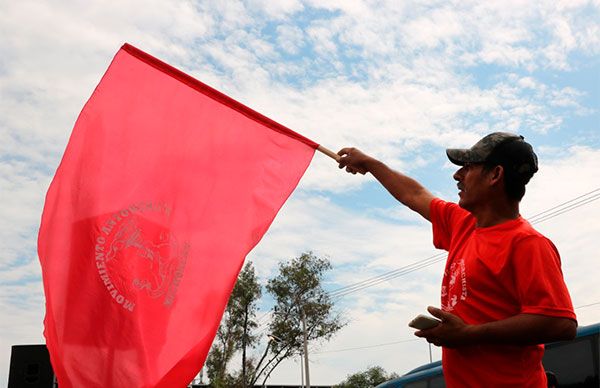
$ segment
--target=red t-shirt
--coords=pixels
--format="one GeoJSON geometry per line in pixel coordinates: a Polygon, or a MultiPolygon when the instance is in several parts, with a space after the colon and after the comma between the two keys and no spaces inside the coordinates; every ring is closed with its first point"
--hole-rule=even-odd
{"type": "MultiPolygon", "coordinates": [[[[501,320],[522,313],[535,314],[576,319],[569,294],[563,278],[559,254],[552,242],[538,232],[522,217],[489,227],[476,227],[476,221],[473,215],[456,204],[434,199],[430,206],[430,218],[432,223],[434,245],[449,252],[443,279],[441,298],[442,309],[458,316],[468,324],[478,324],[501,320]]],[[[544,350],[543,345],[522,346],[508,345],[479,345],[451,349],[443,348],[443,366],[447,387],[546,387],[545,373],[541,361],[544,350]]]]}

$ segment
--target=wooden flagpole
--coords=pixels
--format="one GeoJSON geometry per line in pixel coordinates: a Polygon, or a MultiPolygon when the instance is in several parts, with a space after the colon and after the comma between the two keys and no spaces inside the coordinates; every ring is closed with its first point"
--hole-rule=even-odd
{"type": "Polygon", "coordinates": [[[341,161],[340,160],[340,156],[327,148],[322,146],[323,145],[319,145],[317,149],[319,151],[335,160],[337,162],[341,161]]]}

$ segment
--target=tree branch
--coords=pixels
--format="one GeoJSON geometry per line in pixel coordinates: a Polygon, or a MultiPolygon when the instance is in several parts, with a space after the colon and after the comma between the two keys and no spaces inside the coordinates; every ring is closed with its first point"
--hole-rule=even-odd
{"type": "MultiPolygon", "coordinates": [[[[262,383],[263,387],[264,386],[266,381],[270,376],[270,375],[282,361],[287,358],[290,352],[288,351],[286,351],[286,353],[280,358],[278,360],[269,370],[269,371],[266,375],[262,383]]],[[[291,348],[288,348],[289,351],[291,348]]]]}
{"type": "MultiPolygon", "coordinates": [[[[285,350],[286,350],[285,354],[282,356],[280,361],[278,361],[276,365],[278,365],[288,354],[289,349],[292,349],[289,347],[286,347],[282,348],[276,353],[274,355],[264,366],[258,373],[255,373],[251,382],[249,385],[252,386],[259,378],[274,360],[285,350]]],[[[259,365],[265,357],[267,353],[268,349],[269,346],[268,346],[263,357],[260,362],[259,365]]],[[[257,364],[256,371],[257,369],[258,371],[259,367],[257,364]]],[[[269,345],[270,345],[271,340],[270,342],[269,340],[269,345]]]]}

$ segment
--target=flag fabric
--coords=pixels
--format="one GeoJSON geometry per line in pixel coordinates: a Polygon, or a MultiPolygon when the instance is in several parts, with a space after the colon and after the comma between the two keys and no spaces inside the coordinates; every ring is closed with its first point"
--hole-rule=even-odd
{"type": "Polygon", "coordinates": [[[313,157],[317,144],[126,43],[117,54],[78,118],[62,160],[47,194],[37,243],[46,299],[45,338],[60,387],[184,387],[193,379],[205,361],[231,291],[247,254],[258,243],[287,198],[292,193],[313,157]]]}

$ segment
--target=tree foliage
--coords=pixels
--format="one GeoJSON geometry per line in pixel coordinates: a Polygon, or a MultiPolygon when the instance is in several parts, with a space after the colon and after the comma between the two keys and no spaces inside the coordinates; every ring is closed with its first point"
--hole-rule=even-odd
{"type": "Polygon", "coordinates": [[[245,386],[244,382],[247,382],[246,370],[245,366],[249,364],[246,358],[246,348],[255,346],[259,338],[251,333],[258,326],[256,319],[257,303],[263,293],[255,273],[252,263],[248,262],[241,271],[230,297],[212,348],[206,362],[207,374],[213,387],[245,386]],[[227,373],[227,365],[238,350],[242,350],[242,371],[236,376],[227,373]]]}
{"type": "Polygon", "coordinates": [[[387,374],[383,368],[379,366],[373,366],[364,371],[349,375],[344,381],[339,384],[334,386],[334,388],[371,388],[391,379],[399,377],[396,373],[387,374]]]}
{"type": "Polygon", "coordinates": [[[232,296],[234,303],[234,313],[239,319],[238,325],[241,325],[241,342],[242,358],[241,362],[242,366],[242,372],[240,377],[242,382],[242,386],[247,386],[248,380],[246,370],[248,365],[248,361],[246,356],[248,347],[253,347],[258,341],[258,336],[252,335],[252,331],[258,327],[258,323],[255,320],[257,309],[257,303],[262,294],[261,286],[258,282],[252,263],[248,263],[241,272],[237,282],[240,286],[234,289],[232,296]]]}
{"type": "Polygon", "coordinates": [[[340,316],[335,314],[333,310],[334,305],[328,294],[322,287],[323,278],[326,272],[331,269],[331,263],[326,259],[318,257],[311,252],[307,252],[292,260],[279,264],[279,274],[268,281],[266,289],[275,299],[272,320],[269,326],[270,334],[274,340],[269,341],[267,347],[256,368],[256,374],[251,381],[253,385],[260,377],[264,382],[281,362],[286,359],[302,353],[303,345],[303,338],[302,319],[305,319],[308,342],[329,340],[335,333],[345,325],[340,316]]]}
{"type": "Polygon", "coordinates": [[[329,340],[345,323],[333,310],[334,304],[322,286],[323,277],[332,266],[328,260],[307,252],[287,262],[280,263],[278,274],[267,282],[266,288],[276,301],[272,311],[272,319],[266,333],[270,338],[261,354],[246,357],[246,350],[255,347],[259,339],[253,332],[257,327],[256,318],[256,303],[262,294],[253,267],[249,263],[240,274],[231,296],[212,348],[206,363],[207,373],[213,387],[247,387],[255,385],[260,379],[263,384],[278,365],[285,359],[302,354],[303,342],[302,317],[306,324],[307,339],[309,343],[329,340]],[[241,370],[231,373],[227,371],[228,364],[238,351],[242,351],[241,370]]]}

